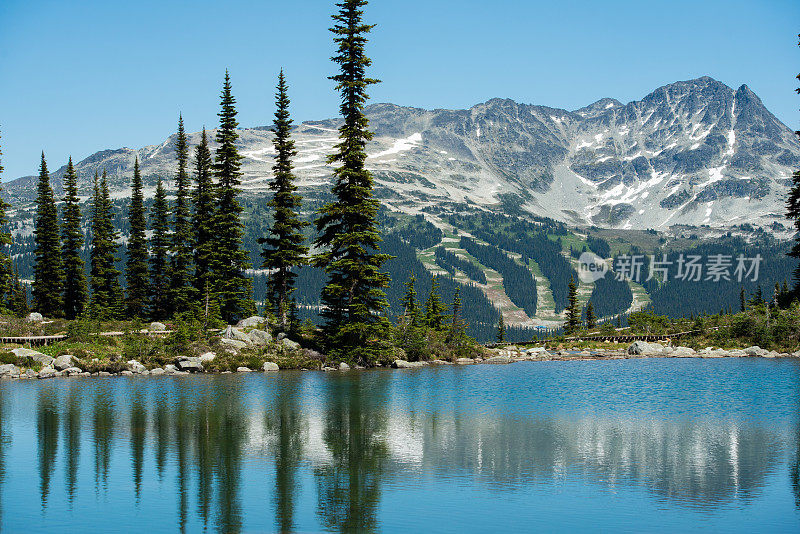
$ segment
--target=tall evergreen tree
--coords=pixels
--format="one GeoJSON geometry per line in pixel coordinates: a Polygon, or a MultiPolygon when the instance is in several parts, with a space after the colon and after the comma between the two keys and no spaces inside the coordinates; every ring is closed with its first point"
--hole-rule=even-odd
{"type": "Polygon", "coordinates": [[[117,319],[123,315],[124,307],[122,290],[119,281],[120,272],[115,266],[117,246],[117,234],[113,224],[113,209],[105,170],[100,180],[95,173],[93,197],[92,230],[92,239],[90,255],[91,264],[90,281],[91,292],[90,307],[95,318],[102,319],[117,319]]]}
{"type": "Polygon", "coordinates": [[[218,183],[217,215],[215,221],[216,249],[213,264],[214,290],[218,295],[222,317],[226,322],[231,323],[253,312],[254,306],[252,299],[252,283],[244,273],[250,266],[247,253],[242,247],[243,235],[243,225],[240,219],[242,209],[237,198],[241,175],[241,157],[236,146],[236,140],[238,139],[235,100],[231,92],[231,83],[227,69],[221,97],[220,124],[215,140],[219,143],[213,167],[218,183]]]}
{"type": "Polygon", "coordinates": [[[281,69],[277,85],[275,118],[272,130],[274,134],[273,142],[276,152],[276,159],[273,167],[274,177],[270,184],[270,188],[274,193],[269,205],[274,210],[274,220],[269,237],[263,238],[260,242],[266,245],[261,253],[264,260],[262,267],[271,270],[267,290],[267,297],[282,329],[287,329],[291,297],[297,273],[292,270],[307,263],[306,257],[308,250],[302,230],[305,224],[300,217],[302,198],[296,191],[295,178],[292,172],[292,159],[297,153],[294,142],[291,138],[292,122],[288,108],[290,102],[284,75],[281,69]]]}
{"type": "Polygon", "coordinates": [[[740,301],[740,312],[744,312],[746,309],[746,300],[744,286],[740,286],[740,293],[739,297],[740,301]]]}
{"type": "Polygon", "coordinates": [[[594,307],[591,301],[589,301],[586,308],[586,329],[594,329],[597,323],[597,319],[596,315],[594,311],[594,307]]]}
{"type": "Polygon", "coordinates": [[[29,313],[29,309],[27,296],[27,292],[19,277],[17,266],[13,265],[13,270],[10,293],[7,303],[7,307],[18,317],[24,317],[29,313]]]}
{"type": "Polygon", "coordinates": [[[63,221],[62,228],[62,254],[64,265],[64,316],[68,319],[75,319],[83,312],[88,294],[85,267],[81,252],[85,241],[81,226],[81,212],[77,186],[77,175],[70,156],[64,180],[65,196],[62,214],[63,221]]]}
{"type": "Polygon", "coordinates": [[[581,323],[581,310],[578,302],[577,293],[577,287],[573,278],[571,277],[569,282],[568,305],[566,312],[567,319],[564,326],[565,333],[570,334],[575,332],[580,329],[581,323]]]}
{"type": "Polygon", "coordinates": [[[192,221],[194,249],[194,260],[195,268],[193,284],[196,291],[202,301],[206,301],[207,291],[211,291],[211,272],[212,264],[215,253],[215,240],[216,196],[215,189],[211,176],[211,170],[212,160],[205,129],[203,129],[201,143],[195,148],[195,173],[196,187],[193,194],[194,211],[192,221]]]}
{"type": "Polygon", "coordinates": [[[504,320],[502,312],[500,314],[496,338],[498,343],[502,343],[505,342],[505,333],[506,333],[504,320]]]}
{"type": "Polygon", "coordinates": [[[128,317],[141,319],[146,318],[148,289],[148,251],[146,235],[146,223],[142,182],[138,156],[134,164],[131,200],[128,211],[128,219],[130,230],[127,248],[126,273],[126,312],[128,317]]]}
{"type": "Polygon", "coordinates": [[[191,272],[193,241],[192,237],[191,218],[190,178],[188,172],[188,163],[189,153],[187,137],[185,132],[182,114],[179,119],[176,148],[178,167],[175,184],[176,188],[176,198],[172,210],[173,231],[172,236],[172,253],[170,269],[170,307],[173,312],[178,313],[187,311],[191,308],[193,295],[191,280],[191,272]]]}
{"type": "MultiPolygon", "coordinates": [[[[786,218],[794,221],[793,223],[795,230],[795,242],[791,250],[787,255],[800,259],[800,167],[793,174],[792,181],[792,185],[787,198],[786,218]]],[[[800,298],[800,266],[799,264],[794,273],[794,277],[793,298],[800,298]]],[[[800,94],[800,88],[796,88],[796,92],[800,94]]],[[[796,131],[796,135],[800,136],[800,131],[796,131]]],[[[800,81],[800,73],[796,78],[800,81]]],[[[800,41],[797,45],[800,46],[800,41]]]]}
{"type": "Polygon", "coordinates": [[[42,154],[37,192],[35,225],[34,234],[36,247],[35,256],[33,289],[34,310],[50,317],[59,317],[63,315],[63,268],[57,212],[53,190],[50,185],[48,169],[43,152],[42,154]]]}
{"type": "Polygon", "coordinates": [[[438,276],[433,276],[431,284],[431,289],[425,305],[425,321],[428,327],[434,330],[441,330],[443,327],[445,306],[442,302],[439,292],[439,287],[438,276]]]}
{"type": "MultiPolygon", "coordinates": [[[[12,265],[8,248],[12,243],[12,236],[7,227],[8,223],[8,217],[6,212],[11,206],[0,197],[0,301],[6,299],[11,293],[13,284],[12,265]]],[[[2,175],[3,169],[1,157],[0,160],[0,175],[2,175]]],[[[2,192],[2,182],[0,179],[0,192],[2,192]]],[[[2,156],[2,151],[0,146],[0,156],[2,156]]]]}
{"type": "Polygon", "coordinates": [[[404,295],[402,303],[404,310],[404,314],[407,319],[413,326],[417,326],[419,314],[417,300],[417,295],[415,287],[416,282],[416,278],[413,273],[412,273],[405,285],[406,287],[406,291],[404,295]]]}
{"type": "Polygon", "coordinates": [[[339,130],[340,141],[335,147],[337,152],[328,158],[329,163],[339,164],[334,170],[333,201],[319,209],[316,225],[319,234],[315,242],[322,251],[315,259],[315,264],[325,270],[329,278],[320,298],[325,305],[323,313],[326,322],[324,329],[329,349],[335,347],[345,353],[364,354],[368,360],[375,356],[364,353],[368,340],[385,338],[381,329],[384,323],[378,315],[388,306],[383,289],[389,285],[389,277],[381,268],[389,256],[378,252],[381,239],[376,220],[379,204],[373,196],[373,178],[365,166],[367,141],[372,137],[364,111],[368,86],[379,81],[366,76],[365,72],[372,62],[365,54],[366,35],[374,25],[363,24],[362,17],[366,0],[344,0],[336,5],[340,11],[333,16],[335,23],[332,30],[338,51],[332,60],[340,66],[340,72],[332,77],[341,96],[340,112],[344,121],[339,130]]]}
{"type": "Polygon", "coordinates": [[[168,317],[170,312],[169,305],[168,249],[170,244],[169,229],[169,208],[165,189],[160,178],[157,184],[151,216],[152,242],[152,254],[150,258],[150,315],[152,319],[159,320],[168,317]]]}
{"type": "Polygon", "coordinates": [[[462,304],[460,296],[460,287],[457,286],[453,296],[451,323],[446,340],[449,345],[458,345],[462,343],[466,337],[465,324],[461,316],[462,304]]]}

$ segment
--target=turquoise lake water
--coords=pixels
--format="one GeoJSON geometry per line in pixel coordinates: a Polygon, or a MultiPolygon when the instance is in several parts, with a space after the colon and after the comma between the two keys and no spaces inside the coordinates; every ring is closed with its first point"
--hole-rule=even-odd
{"type": "Polygon", "coordinates": [[[611,531],[800,532],[800,362],[791,360],[737,359],[641,359],[633,360],[517,363],[510,365],[453,366],[339,373],[293,372],[184,376],[0,381],[0,532],[313,532],[324,531],[437,532],[611,531]]]}

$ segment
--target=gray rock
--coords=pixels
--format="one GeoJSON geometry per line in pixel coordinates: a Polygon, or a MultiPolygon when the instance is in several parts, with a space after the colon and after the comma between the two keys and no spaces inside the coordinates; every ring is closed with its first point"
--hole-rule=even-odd
{"type": "Polygon", "coordinates": [[[749,355],[743,350],[741,349],[737,349],[729,351],[729,356],[732,357],[744,357],[749,355]]]}
{"type": "Polygon", "coordinates": [[[177,363],[177,366],[180,371],[199,372],[203,370],[203,367],[201,363],[198,358],[189,358],[191,359],[182,360],[177,363]]]}
{"type": "Polygon", "coordinates": [[[445,360],[435,359],[428,362],[432,365],[452,365],[452,362],[445,360]]]}
{"type": "Polygon", "coordinates": [[[199,361],[202,363],[209,362],[213,361],[216,357],[216,354],[213,352],[207,352],[199,356],[199,361]]]}
{"type": "Polygon", "coordinates": [[[757,346],[752,346],[745,349],[744,348],[744,352],[749,356],[756,356],[763,357],[770,352],[757,346]]]}
{"type": "Polygon", "coordinates": [[[405,360],[397,359],[392,363],[392,367],[399,369],[416,368],[422,367],[426,364],[420,361],[410,362],[405,360]]]}
{"type": "Polygon", "coordinates": [[[133,374],[134,373],[129,370],[123,370],[121,373],[121,375],[126,376],[132,376],[133,374]]]}
{"type": "Polygon", "coordinates": [[[4,364],[0,366],[0,376],[5,376],[18,375],[20,374],[20,370],[16,365],[12,364],[4,364]]]}
{"type": "Polygon", "coordinates": [[[277,341],[281,341],[288,336],[287,335],[285,332],[279,332],[276,337],[277,341]]]}
{"type": "Polygon", "coordinates": [[[37,376],[37,372],[31,369],[26,369],[23,374],[21,376],[23,375],[28,377],[29,378],[33,378],[37,376]]]}
{"type": "Polygon", "coordinates": [[[322,361],[326,360],[325,359],[324,355],[317,351],[310,349],[305,348],[301,350],[305,356],[311,359],[322,361]]]}
{"type": "Polygon", "coordinates": [[[284,338],[279,341],[284,348],[292,350],[299,350],[300,348],[300,344],[287,338],[284,338]]]}
{"type": "Polygon", "coordinates": [[[165,331],[166,329],[166,325],[160,322],[152,322],[150,325],[149,330],[152,331],[165,331]]]}
{"type": "Polygon", "coordinates": [[[333,367],[327,366],[323,366],[321,370],[325,372],[330,372],[335,371],[338,369],[333,367]]]}
{"type": "Polygon", "coordinates": [[[28,357],[39,363],[40,363],[44,366],[49,366],[53,362],[53,358],[40,352],[31,349],[23,348],[16,348],[11,350],[17,357],[22,358],[28,357]]]}
{"type": "Polygon", "coordinates": [[[763,355],[764,358],[773,358],[780,357],[780,355],[778,352],[774,351],[770,351],[763,355]]]}
{"type": "Polygon", "coordinates": [[[673,349],[670,353],[671,356],[676,357],[694,357],[697,355],[694,349],[687,347],[680,346],[673,349]]]}
{"type": "Polygon", "coordinates": [[[75,367],[71,367],[64,370],[64,373],[68,375],[69,376],[73,376],[80,375],[84,372],[79,368],[75,367]]]}
{"type": "Polygon", "coordinates": [[[222,338],[220,340],[220,344],[231,349],[235,351],[241,350],[247,347],[247,345],[245,342],[234,339],[222,338]]]}
{"type": "Polygon", "coordinates": [[[636,341],[628,347],[627,352],[631,355],[655,355],[664,353],[664,346],[657,343],[649,343],[642,341],[636,341]]]}
{"type": "Polygon", "coordinates": [[[56,371],[54,368],[50,367],[46,367],[41,369],[41,370],[38,374],[38,378],[42,379],[51,378],[56,376],[56,371]]]}
{"type": "Polygon", "coordinates": [[[164,370],[165,374],[175,374],[178,370],[176,366],[172,364],[168,364],[164,366],[164,370]]]}
{"type": "Polygon", "coordinates": [[[73,366],[73,362],[74,358],[72,355],[61,355],[54,359],[52,363],[53,367],[58,370],[61,371],[65,370],[73,366]]]}
{"type": "Polygon", "coordinates": [[[155,368],[150,371],[150,375],[155,376],[165,375],[165,370],[161,368],[155,368]]]}
{"type": "Polygon", "coordinates": [[[473,359],[469,358],[457,358],[455,361],[456,364],[463,365],[473,364],[475,363],[473,359]]]}
{"type": "Polygon", "coordinates": [[[272,362],[265,362],[262,367],[262,370],[266,372],[269,371],[278,371],[279,367],[276,363],[272,362]]]}
{"type": "Polygon", "coordinates": [[[513,362],[512,358],[508,356],[492,356],[484,361],[484,363],[491,364],[508,364],[513,362]]]}
{"type": "Polygon", "coordinates": [[[146,367],[137,360],[129,360],[127,363],[129,367],[130,371],[131,371],[135,374],[140,374],[146,371],[146,367]]]}
{"type": "Polygon", "coordinates": [[[45,319],[44,318],[41,313],[35,312],[30,312],[26,318],[27,321],[32,322],[41,322],[45,319]]]}
{"type": "Polygon", "coordinates": [[[266,323],[266,318],[259,316],[252,316],[247,318],[246,318],[239,321],[236,326],[239,328],[244,328],[253,327],[261,324],[266,323]]]}
{"type": "Polygon", "coordinates": [[[236,371],[237,373],[241,373],[252,372],[252,370],[247,367],[237,367],[236,371]]]}
{"type": "Polygon", "coordinates": [[[259,346],[264,346],[272,341],[272,337],[270,333],[264,330],[254,329],[248,333],[250,340],[254,345],[259,346]]]}
{"type": "Polygon", "coordinates": [[[339,370],[344,371],[350,370],[350,366],[345,362],[340,362],[339,366],[339,370]]]}

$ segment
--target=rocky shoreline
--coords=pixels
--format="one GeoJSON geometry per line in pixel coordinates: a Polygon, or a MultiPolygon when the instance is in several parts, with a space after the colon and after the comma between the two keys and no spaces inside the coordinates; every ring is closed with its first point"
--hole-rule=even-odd
{"type": "MultiPolygon", "coordinates": [[[[780,353],[753,346],[747,348],[729,350],[711,347],[697,351],[688,347],[664,345],[637,341],[625,349],[563,349],[549,351],[544,347],[536,347],[524,350],[513,345],[491,349],[485,358],[459,358],[454,361],[437,360],[417,361],[395,360],[388,366],[397,369],[409,369],[439,365],[508,364],[524,361],[588,361],[645,358],[741,358],[748,357],[771,358],[800,358],[800,350],[792,353],[780,353]]],[[[211,372],[204,369],[203,364],[213,361],[217,354],[211,352],[195,357],[178,357],[175,364],[149,369],[136,359],[125,362],[127,368],[118,373],[85,371],[79,367],[80,363],[73,355],[63,355],[55,358],[34,350],[25,348],[17,348],[10,351],[21,358],[29,358],[43,366],[39,371],[29,368],[21,368],[14,364],[0,364],[0,378],[11,379],[44,379],[60,377],[160,376],[187,375],[196,373],[227,374],[232,371],[211,372]]],[[[352,367],[342,361],[337,367],[323,366],[318,369],[299,369],[303,371],[316,370],[326,372],[365,369],[359,366],[352,367]]],[[[278,364],[269,361],[264,363],[260,371],[267,373],[280,371],[278,364]]],[[[246,367],[238,367],[236,372],[244,373],[257,371],[246,367]]]]}

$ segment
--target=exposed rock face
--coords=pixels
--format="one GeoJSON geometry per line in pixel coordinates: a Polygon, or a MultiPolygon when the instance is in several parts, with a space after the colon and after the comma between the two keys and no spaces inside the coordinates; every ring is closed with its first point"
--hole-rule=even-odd
{"type": "Polygon", "coordinates": [[[2,364],[0,367],[0,377],[5,376],[15,376],[20,374],[20,369],[16,365],[12,364],[2,364]]]}
{"type": "Polygon", "coordinates": [[[252,329],[248,334],[249,338],[250,338],[252,343],[257,346],[264,346],[268,344],[272,341],[272,336],[268,331],[256,329],[252,329]]]}
{"type": "Polygon", "coordinates": [[[247,347],[247,345],[245,342],[234,339],[220,338],[220,344],[229,347],[235,351],[243,349],[247,347]]]}

